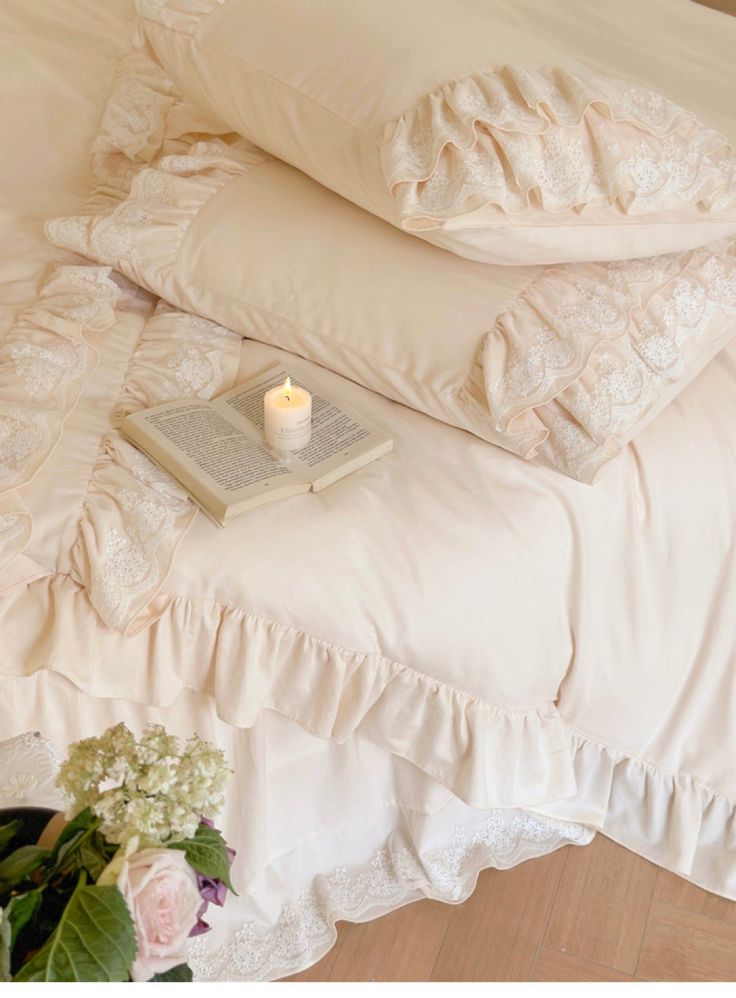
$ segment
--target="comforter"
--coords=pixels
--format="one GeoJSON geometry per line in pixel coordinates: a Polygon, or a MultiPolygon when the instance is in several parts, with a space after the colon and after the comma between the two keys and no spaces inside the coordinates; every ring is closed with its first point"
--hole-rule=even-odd
{"type": "MultiPolygon", "coordinates": [[[[40,233],[43,216],[75,210],[89,185],[86,150],[131,17],[127,2],[98,8],[55,0],[31,7],[12,3],[2,40],[25,101],[7,106],[5,130],[26,138],[3,163],[4,340],[2,358],[0,545],[0,732],[7,736],[37,727],[61,745],[122,718],[135,727],[153,718],[184,734],[194,729],[225,747],[237,776],[225,820],[240,854],[235,872],[243,897],[225,910],[213,933],[193,943],[192,964],[202,979],[277,977],[317,959],[331,943],[336,918],[369,918],[417,896],[462,899],[482,866],[509,864],[567,842],[585,843],[596,830],[717,893],[736,899],[736,776],[734,769],[736,686],[734,539],[736,519],[736,347],[726,348],[592,488],[530,465],[463,432],[352,385],[353,405],[395,438],[395,452],[323,492],[258,509],[224,532],[199,515],[183,492],[122,440],[117,428],[125,412],[180,394],[214,395],[288,355],[171,308],[110,271],[49,249],[40,233]],[[20,60],[12,39],[17,31],[32,39],[30,55],[20,60]]],[[[705,33],[725,30],[715,14],[705,33]]]]}

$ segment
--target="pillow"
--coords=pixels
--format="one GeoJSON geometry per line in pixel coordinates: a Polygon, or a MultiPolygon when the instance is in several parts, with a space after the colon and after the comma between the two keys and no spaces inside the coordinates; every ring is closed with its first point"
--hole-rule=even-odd
{"type": "MultiPolygon", "coordinates": [[[[624,259],[689,249],[736,233],[736,162],[727,139],[650,87],[597,72],[545,38],[544,13],[538,13],[535,31],[519,26],[530,0],[511,6],[493,0],[376,0],[359,4],[336,0],[137,0],[141,27],[165,69],[191,99],[253,142],[381,218],[465,257],[491,263],[514,264],[624,259]]],[[[732,72],[723,80],[714,75],[713,88],[724,89],[733,107],[736,91],[732,72]]]]}
{"type": "Polygon", "coordinates": [[[702,368],[736,331],[736,259],[729,243],[644,261],[529,267],[498,267],[465,260],[402,233],[193,111],[155,64],[139,53],[125,59],[95,144],[94,165],[101,182],[86,214],[52,220],[46,227],[52,241],[114,267],[180,309],[201,315],[246,336],[285,348],[387,396],[530,459],[534,458],[582,481],[591,482],[600,468],[702,368]]]}

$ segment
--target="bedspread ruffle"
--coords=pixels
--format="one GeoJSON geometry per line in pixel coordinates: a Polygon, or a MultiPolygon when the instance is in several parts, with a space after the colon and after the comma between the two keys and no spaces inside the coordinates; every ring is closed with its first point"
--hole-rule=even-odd
{"type": "Polygon", "coordinates": [[[64,424],[97,360],[96,351],[86,339],[85,330],[103,330],[114,323],[114,309],[119,293],[106,267],[62,266],[53,271],[40,290],[38,298],[20,314],[0,345],[0,493],[17,488],[29,480],[42,464],[58,440],[64,424]]]}
{"type": "Polygon", "coordinates": [[[670,772],[616,748],[596,741],[578,732],[572,734],[577,792],[569,799],[541,809],[546,814],[567,820],[575,820],[596,828],[622,845],[706,889],[736,901],[736,801],[716,791],[704,782],[685,772],[670,772]]]}
{"type": "Polygon", "coordinates": [[[498,220],[533,209],[546,213],[572,212],[578,215],[602,208],[621,217],[683,209],[707,215],[736,203],[736,160],[727,139],[660,94],[628,81],[558,69],[548,72],[525,67],[507,66],[450,82],[429,95],[384,128],[380,140],[384,175],[404,229],[431,229],[481,208],[498,210],[498,220]]]}
{"type": "Polygon", "coordinates": [[[14,589],[0,601],[0,633],[7,635],[0,673],[27,676],[42,667],[61,674],[90,696],[120,698],[154,706],[171,704],[183,689],[195,689],[212,695],[219,718],[234,726],[251,727],[262,709],[271,709],[287,716],[315,735],[345,741],[357,730],[379,745],[416,765],[474,807],[526,806],[567,796],[575,791],[569,740],[553,703],[532,703],[528,708],[511,710],[479,699],[381,655],[348,649],[237,607],[160,593],[149,603],[150,627],[125,635],[107,629],[91,607],[84,589],[67,576],[56,574],[14,589]]]}
{"type": "Polygon", "coordinates": [[[124,386],[113,413],[112,424],[104,439],[88,486],[72,556],[72,577],[86,587],[90,601],[106,625],[126,633],[149,625],[154,617],[147,609],[163,583],[176,550],[196,514],[196,507],[183,488],[120,435],[119,422],[129,413],[183,397],[209,399],[230,387],[234,381],[242,338],[214,323],[159,303],[143,331],[126,373],[124,386]]]}

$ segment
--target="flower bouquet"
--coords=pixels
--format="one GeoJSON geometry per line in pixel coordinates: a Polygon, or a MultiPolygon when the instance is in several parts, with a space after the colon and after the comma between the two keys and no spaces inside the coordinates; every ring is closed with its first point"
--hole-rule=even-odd
{"type": "Polygon", "coordinates": [[[62,766],[56,782],[70,805],[58,836],[44,832],[38,844],[26,843],[22,818],[3,824],[0,811],[0,981],[188,981],[192,975],[186,963],[186,939],[209,929],[203,918],[209,903],[223,905],[230,882],[230,867],[234,854],[212,823],[224,803],[224,785],[231,774],[220,751],[195,736],[183,746],[161,726],[149,725],[138,742],[123,723],[71,746],[69,758],[62,766]]]}

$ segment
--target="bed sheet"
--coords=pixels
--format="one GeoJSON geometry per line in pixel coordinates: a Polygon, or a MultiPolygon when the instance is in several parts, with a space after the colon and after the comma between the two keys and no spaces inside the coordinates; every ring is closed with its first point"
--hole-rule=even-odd
{"type": "MultiPolygon", "coordinates": [[[[239,380],[279,358],[279,352],[252,343],[236,344],[222,330],[198,327],[182,342],[172,332],[182,320],[122,283],[110,326],[84,333],[100,357],[45,464],[16,495],[32,518],[32,531],[3,576],[0,623],[3,683],[0,730],[15,734],[23,716],[13,703],[51,703],[62,689],[102,719],[104,698],[126,702],[135,717],[174,706],[191,695],[229,727],[255,731],[275,711],[328,752],[339,742],[403,760],[432,797],[431,812],[466,805],[481,811],[526,805],[543,815],[586,824],[718,893],[736,898],[736,776],[734,772],[736,685],[734,548],[736,515],[736,347],[725,350],[593,488],[566,480],[402,407],[352,386],[355,407],[395,434],[395,453],[318,496],[300,497],[255,512],[225,533],[175,507],[186,522],[171,557],[154,566],[142,601],[108,628],[90,598],[101,568],[106,519],[94,520],[97,499],[117,516],[126,503],[96,475],[121,397],[131,405],[129,367],[137,364],[136,392],[150,390],[156,369],[192,371],[203,358],[217,361],[218,378],[239,380]],[[181,353],[165,353],[170,338],[181,353]]],[[[86,151],[75,146],[49,161],[48,189],[35,173],[26,191],[13,156],[4,210],[8,283],[3,301],[14,314],[41,284],[40,270],[52,257],[40,242],[37,214],[68,209],[59,202],[84,197],[86,151]]],[[[108,23],[108,56],[85,44],[75,64],[62,57],[60,73],[82,114],[78,142],[95,134],[94,105],[103,102],[127,10],[108,23]],[[68,81],[85,65],[81,90],[68,81]]],[[[46,5],[10,7],[19,20],[46,5]]],[[[29,111],[40,144],[45,126],[29,111]]],[[[712,38],[719,36],[722,20],[713,13],[712,38]]],[[[47,73],[53,61],[42,45],[47,73]]],[[[34,35],[33,16],[23,30],[34,35]]]]}

